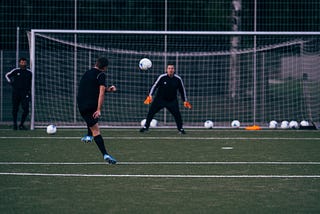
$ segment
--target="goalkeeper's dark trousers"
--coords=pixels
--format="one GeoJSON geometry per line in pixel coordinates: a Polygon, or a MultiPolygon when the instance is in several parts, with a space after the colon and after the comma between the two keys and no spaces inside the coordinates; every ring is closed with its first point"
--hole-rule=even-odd
{"type": "Polygon", "coordinates": [[[153,119],[154,115],[160,111],[161,109],[166,108],[173,116],[175,120],[177,127],[178,130],[181,130],[183,125],[181,114],[179,109],[179,105],[177,99],[176,99],[172,101],[167,101],[155,98],[153,102],[152,102],[147,115],[145,127],[148,128],[149,128],[151,120],[153,119]]]}
{"type": "Polygon", "coordinates": [[[19,109],[20,103],[23,111],[21,118],[20,125],[23,125],[29,113],[29,108],[30,96],[27,97],[27,94],[23,92],[15,91],[13,91],[12,98],[12,108],[13,122],[16,127],[17,123],[17,119],[19,109]]]}

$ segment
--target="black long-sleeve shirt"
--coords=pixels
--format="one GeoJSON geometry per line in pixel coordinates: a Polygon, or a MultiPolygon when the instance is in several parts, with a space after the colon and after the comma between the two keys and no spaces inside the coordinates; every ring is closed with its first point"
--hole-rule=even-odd
{"type": "Polygon", "coordinates": [[[8,72],[5,76],[7,80],[12,86],[14,91],[15,91],[23,93],[30,93],[31,91],[32,76],[32,72],[28,69],[24,69],[16,68],[8,72]]]}
{"type": "Polygon", "coordinates": [[[153,96],[157,90],[156,97],[166,101],[172,101],[176,99],[177,99],[177,90],[180,93],[182,101],[187,101],[186,93],[184,85],[182,80],[181,77],[175,74],[171,77],[168,76],[168,74],[161,74],[157,79],[152,86],[150,90],[149,95],[153,96]]]}

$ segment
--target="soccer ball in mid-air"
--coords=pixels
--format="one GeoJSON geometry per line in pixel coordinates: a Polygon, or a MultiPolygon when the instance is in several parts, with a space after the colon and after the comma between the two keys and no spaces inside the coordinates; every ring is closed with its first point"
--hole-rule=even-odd
{"type": "Polygon", "coordinates": [[[214,125],[214,123],[210,120],[206,120],[204,123],[204,127],[208,129],[212,129],[214,125]]]}
{"type": "Polygon", "coordinates": [[[56,126],[51,124],[52,125],[48,125],[46,129],[47,134],[55,134],[57,131],[57,127],[56,126]]]}
{"type": "Polygon", "coordinates": [[[278,126],[278,122],[274,120],[272,120],[271,122],[270,120],[269,127],[269,128],[274,129],[276,129],[278,126]]]}
{"type": "Polygon", "coordinates": [[[285,120],[283,121],[282,121],[280,126],[282,129],[286,129],[289,128],[289,122],[285,120]]]}
{"type": "Polygon", "coordinates": [[[299,125],[297,121],[290,121],[289,124],[289,128],[294,129],[300,128],[299,127],[299,125]]]}
{"type": "Polygon", "coordinates": [[[234,128],[239,128],[240,126],[240,121],[238,120],[233,120],[231,123],[231,127],[234,128]]]}
{"type": "Polygon", "coordinates": [[[146,58],[144,58],[140,60],[139,64],[139,68],[144,71],[145,71],[151,68],[152,67],[152,63],[150,59],[146,58]]]}

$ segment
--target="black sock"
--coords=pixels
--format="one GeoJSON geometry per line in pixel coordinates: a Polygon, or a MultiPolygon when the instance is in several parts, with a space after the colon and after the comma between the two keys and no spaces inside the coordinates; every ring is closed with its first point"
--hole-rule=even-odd
{"type": "Polygon", "coordinates": [[[99,149],[102,154],[103,155],[108,154],[105,147],[104,142],[104,141],[101,135],[98,135],[94,137],[94,139],[99,149]]]}
{"type": "Polygon", "coordinates": [[[87,128],[87,136],[93,136],[92,133],[91,129],[88,127],[87,128]]]}

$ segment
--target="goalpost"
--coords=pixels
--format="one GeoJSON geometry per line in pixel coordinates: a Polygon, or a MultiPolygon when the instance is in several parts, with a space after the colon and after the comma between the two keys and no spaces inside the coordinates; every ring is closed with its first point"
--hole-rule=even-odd
{"type": "MultiPolygon", "coordinates": [[[[167,62],[173,62],[176,68],[176,72],[183,78],[189,100],[193,106],[193,110],[185,110],[181,104],[182,117],[186,127],[203,127],[204,120],[212,120],[215,127],[230,127],[231,120],[239,120],[242,126],[256,124],[262,126],[266,126],[270,120],[282,121],[303,120],[319,122],[320,112],[320,71],[320,32],[224,32],[156,31],[101,31],[79,30],[43,30],[35,29],[30,31],[30,63],[33,74],[32,91],[31,129],[46,126],[51,123],[63,127],[84,127],[84,123],[77,110],[76,101],[77,88],[82,74],[93,65],[97,56],[106,55],[110,60],[110,64],[107,74],[107,85],[115,84],[119,90],[115,93],[107,93],[100,123],[103,127],[138,127],[147,114],[148,108],[143,102],[153,82],[165,69],[167,62]],[[154,66],[148,71],[139,71],[138,64],[139,60],[145,57],[150,58],[154,66]],[[231,43],[233,35],[239,37],[239,43],[235,49],[231,43]]],[[[176,126],[171,115],[162,110],[155,116],[160,127],[169,127],[176,126]]]]}

